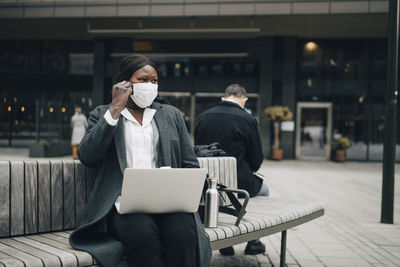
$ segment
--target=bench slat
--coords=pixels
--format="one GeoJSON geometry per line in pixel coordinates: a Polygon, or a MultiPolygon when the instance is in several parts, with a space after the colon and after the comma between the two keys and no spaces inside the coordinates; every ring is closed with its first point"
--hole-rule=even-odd
{"type": "Polygon", "coordinates": [[[4,264],[0,266],[15,267],[25,267],[24,263],[20,260],[19,260],[11,255],[6,254],[0,251],[0,263],[4,264]]]}
{"type": "Polygon", "coordinates": [[[36,161],[25,161],[25,221],[25,234],[30,234],[37,233],[38,229],[38,211],[37,207],[38,207],[37,203],[38,199],[37,184],[38,183],[37,176],[37,170],[38,170],[36,161]]]}
{"type": "Polygon", "coordinates": [[[81,219],[83,215],[83,211],[86,204],[86,170],[84,165],[80,164],[80,162],[78,161],[74,161],[75,171],[75,194],[76,200],[75,204],[76,204],[75,208],[76,214],[76,225],[79,225],[81,219]]]}
{"type": "Polygon", "coordinates": [[[0,186],[1,184],[0,191],[0,237],[9,236],[10,232],[10,195],[9,197],[10,191],[10,165],[8,161],[0,162],[0,186]]]}
{"type": "MultiPolygon", "coordinates": [[[[0,241],[0,251],[1,251],[6,254],[12,255],[13,256],[8,258],[12,261],[12,257],[16,258],[21,261],[25,263],[23,264],[30,267],[43,267],[44,265],[42,261],[40,259],[29,254],[7,245],[3,243],[3,239],[1,243],[0,241]]],[[[11,239],[7,239],[5,240],[9,240],[11,239]]],[[[14,261],[17,262],[17,261],[18,260],[14,261]]]]}
{"type": "Polygon", "coordinates": [[[28,238],[38,241],[43,243],[63,250],[72,253],[75,257],[79,264],[79,266],[89,266],[93,264],[93,260],[92,256],[88,253],[81,251],[75,250],[69,245],[47,238],[43,235],[35,235],[31,236],[28,236],[28,238]]]}
{"type": "Polygon", "coordinates": [[[69,240],[66,238],[58,235],[54,233],[46,233],[48,234],[43,234],[39,235],[49,239],[56,241],[60,243],[62,243],[66,245],[70,245],[69,240]]]}
{"type": "Polygon", "coordinates": [[[64,193],[63,197],[64,201],[64,229],[73,229],[75,226],[75,193],[74,195],[75,190],[74,167],[74,163],[70,161],[63,161],[63,185],[64,193]]]}
{"type": "MultiPolygon", "coordinates": [[[[232,188],[230,185],[233,183],[229,180],[232,179],[231,174],[229,170],[229,165],[231,161],[235,161],[235,159],[231,157],[202,157],[198,159],[200,168],[206,169],[209,176],[218,178],[218,182],[222,184],[232,188]]],[[[219,199],[220,205],[225,206],[230,205],[231,203],[227,196],[225,192],[221,192],[219,199]]]]}
{"type": "Polygon", "coordinates": [[[51,203],[51,231],[63,230],[63,215],[64,217],[63,208],[63,166],[60,160],[53,160],[50,162],[51,166],[51,197],[50,195],[51,203]]]}
{"type": "Polygon", "coordinates": [[[78,266],[78,263],[76,258],[74,254],[71,253],[44,243],[40,242],[36,240],[30,239],[26,237],[17,237],[13,239],[24,244],[45,252],[49,254],[51,254],[58,258],[59,261],[61,261],[63,267],[74,267],[78,266]]]}
{"type": "Polygon", "coordinates": [[[38,208],[38,232],[47,232],[51,230],[51,223],[50,212],[51,206],[50,191],[51,187],[50,174],[50,166],[49,161],[39,161],[38,164],[38,199],[39,203],[38,208]]]}
{"type": "Polygon", "coordinates": [[[54,233],[54,234],[64,238],[67,239],[69,239],[70,234],[69,234],[65,232],[58,232],[54,233]]]}
{"type": "Polygon", "coordinates": [[[219,228],[223,231],[224,231],[226,239],[227,238],[232,237],[234,236],[234,232],[233,232],[232,228],[231,228],[227,226],[219,225],[219,228]]]}
{"type": "Polygon", "coordinates": [[[23,161],[11,161],[10,166],[11,164],[11,210],[10,208],[11,216],[11,235],[20,235],[24,234],[24,165],[23,161]]]}
{"type": "Polygon", "coordinates": [[[214,232],[217,234],[217,238],[218,240],[223,239],[227,238],[226,237],[226,235],[224,231],[218,227],[219,228],[213,228],[214,232]]]}
{"type": "Polygon", "coordinates": [[[240,229],[234,225],[222,223],[218,223],[221,224],[219,225],[225,228],[229,228],[232,234],[229,234],[228,237],[230,237],[240,235],[240,229]]]}
{"type": "MultiPolygon", "coordinates": [[[[67,245],[71,244],[69,242],[70,231],[65,231],[63,232],[56,232],[47,234],[43,234],[43,236],[47,237],[54,240],[58,241],[67,245]]],[[[97,262],[93,257],[93,264],[97,264],[97,262]]]]}
{"type": "Polygon", "coordinates": [[[61,264],[60,259],[56,256],[32,246],[22,243],[17,241],[12,238],[8,239],[2,240],[3,243],[9,246],[36,257],[40,259],[46,267],[47,266],[58,266],[61,264]]]}
{"type": "Polygon", "coordinates": [[[0,262],[4,265],[2,266],[13,267],[25,267],[24,263],[20,260],[16,258],[15,258],[11,255],[6,254],[0,251],[0,262]]]}
{"type": "Polygon", "coordinates": [[[260,197],[256,197],[251,199],[247,208],[247,212],[239,226],[235,226],[236,217],[219,212],[218,221],[219,228],[206,228],[206,233],[208,233],[211,242],[229,238],[236,237],[266,230],[264,229],[290,224],[294,221],[301,221],[305,217],[313,217],[315,213],[323,213],[323,207],[313,201],[301,201],[297,204],[298,200],[291,200],[260,197]],[[305,211],[302,217],[298,217],[297,211],[302,207],[305,211]],[[221,233],[222,230],[225,233],[221,233]]]}
{"type": "MultiPolygon", "coordinates": [[[[222,158],[215,158],[214,163],[215,161],[214,168],[218,171],[218,175],[219,183],[225,185],[227,185],[227,179],[229,178],[229,174],[225,172],[225,167],[224,169],[225,163],[226,161],[222,158]]],[[[220,192],[220,205],[226,206],[231,204],[231,203],[225,192],[220,192]]]]}
{"type": "MultiPolygon", "coordinates": [[[[81,218],[83,210],[89,194],[93,187],[97,171],[95,168],[87,168],[78,161],[67,160],[63,161],[23,161],[0,162],[0,202],[5,194],[7,199],[0,203],[0,231],[0,236],[11,236],[57,230],[74,229],[81,218]],[[7,209],[10,205],[8,213],[9,219],[7,224],[7,209]],[[9,204],[5,204],[8,198],[9,204]]],[[[235,226],[236,217],[219,213],[219,228],[206,228],[206,235],[210,238],[212,250],[237,244],[275,233],[283,231],[323,215],[324,211],[321,205],[313,201],[304,201],[258,197],[251,199],[247,208],[247,212],[239,226],[235,226]]],[[[94,258],[86,252],[72,250],[68,241],[71,231],[64,231],[19,237],[0,239],[0,266],[42,266],[46,263],[67,266],[93,266],[97,264],[94,258]]],[[[231,188],[237,188],[236,160],[228,157],[222,158],[199,158],[199,164],[212,176],[218,177],[221,183],[231,188]]]]}

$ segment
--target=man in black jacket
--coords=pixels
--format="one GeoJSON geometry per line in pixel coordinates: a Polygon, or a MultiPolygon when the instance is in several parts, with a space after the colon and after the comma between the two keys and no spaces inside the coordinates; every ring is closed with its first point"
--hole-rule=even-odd
{"type": "MultiPolygon", "coordinates": [[[[237,158],[237,166],[238,188],[248,191],[251,197],[258,196],[269,196],[269,190],[262,180],[253,174],[259,169],[264,158],[262,151],[258,127],[258,123],[255,117],[247,113],[244,109],[245,104],[248,98],[245,88],[237,84],[232,84],[227,87],[224,96],[219,104],[203,113],[196,119],[194,136],[196,145],[207,145],[217,141],[220,146],[230,156],[237,158]]],[[[254,255],[265,252],[265,246],[258,240],[249,241],[246,247],[245,253],[254,255]]],[[[234,251],[232,247],[220,250],[223,255],[233,255],[234,251]]]]}

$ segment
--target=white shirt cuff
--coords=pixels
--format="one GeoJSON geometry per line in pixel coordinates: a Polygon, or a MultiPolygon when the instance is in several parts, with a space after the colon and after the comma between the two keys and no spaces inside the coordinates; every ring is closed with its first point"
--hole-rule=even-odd
{"type": "Polygon", "coordinates": [[[109,110],[107,110],[107,111],[104,115],[104,119],[106,120],[109,125],[113,126],[117,125],[119,119],[113,119],[109,110]]]}

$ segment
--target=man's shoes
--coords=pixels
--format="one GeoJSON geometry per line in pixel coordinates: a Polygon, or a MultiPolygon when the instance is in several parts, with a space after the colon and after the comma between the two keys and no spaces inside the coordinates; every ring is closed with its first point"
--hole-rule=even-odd
{"type": "Polygon", "coordinates": [[[230,256],[234,255],[235,251],[234,253],[234,249],[231,245],[231,247],[224,248],[219,250],[220,254],[224,255],[225,256],[230,256]]]}
{"type": "Polygon", "coordinates": [[[261,241],[257,240],[252,240],[247,243],[245,250],[245,254],[250,255],[255,255],[260,254],[265,252],[265,246],[261,241]]]}

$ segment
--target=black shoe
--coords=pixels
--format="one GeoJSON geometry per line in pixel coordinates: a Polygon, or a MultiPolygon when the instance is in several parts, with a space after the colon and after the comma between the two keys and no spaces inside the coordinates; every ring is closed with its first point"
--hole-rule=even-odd
{"type": "Polygon", "coordinates": [[[250,255],[255,255],[260,254],[265,252],[265,246],[261,241],[257,240],[252,240],[247,243],[245,250],[245,254],[250,255]]]}
{"type": "Polygon", "coordinates": [[[234,255],[235,251],[234,253],[234,249],[231,245],[231,247],[224,248],[219,250],[220,254],[224,255],[225,256],[230,256],[234,255]]]}

